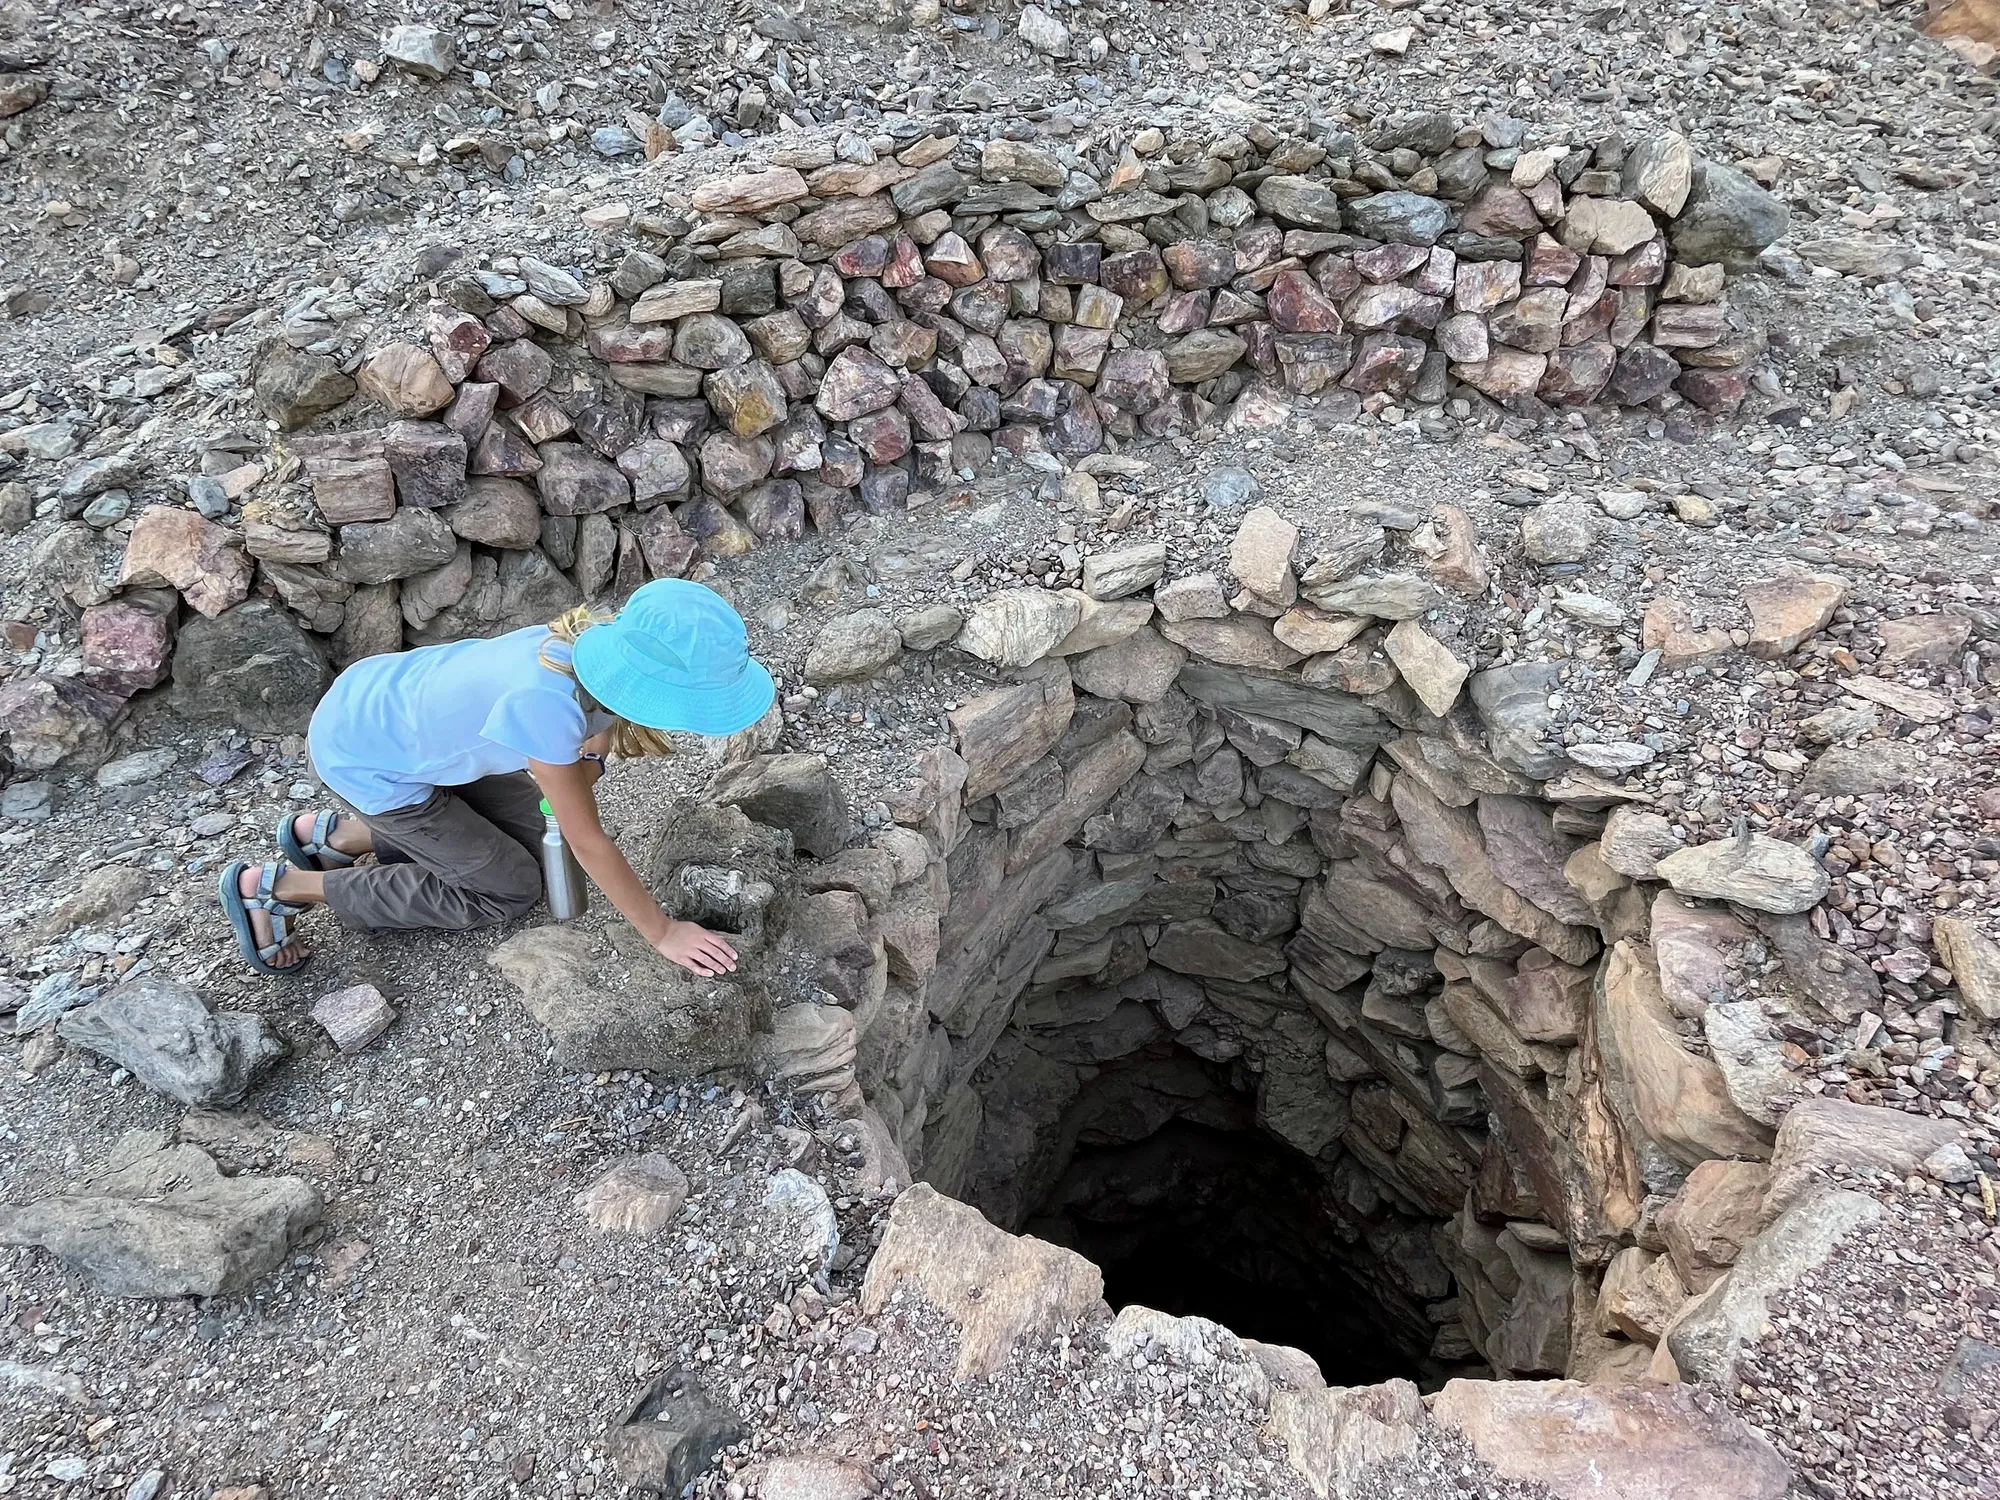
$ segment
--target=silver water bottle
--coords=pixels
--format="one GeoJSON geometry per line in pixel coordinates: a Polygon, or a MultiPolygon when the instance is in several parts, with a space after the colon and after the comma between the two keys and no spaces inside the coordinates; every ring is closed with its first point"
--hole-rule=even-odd
{"type": "Polygon", "coordinates": [[[583,873],[572,851],[563,836],[549,803],[544,799],[539,805],[546,823],[540,846],[540,856],[547,902],[553,916],[559,921],[570,921],[584,914],[588,906],[587,887],[583,873]]]}

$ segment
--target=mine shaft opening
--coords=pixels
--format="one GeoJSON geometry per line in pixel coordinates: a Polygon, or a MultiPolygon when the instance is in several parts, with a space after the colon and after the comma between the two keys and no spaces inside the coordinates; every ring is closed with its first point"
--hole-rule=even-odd
{"type": "Polygon", "coordinates": [[[1435,1252],[1433,1222],[1382,1214],[1379,1192],[1354,1161],[1320,1162],[1258,1126],[1253,1094],[1239,1068],[1204,1060],[1169,1042],[1099,1074],[1100,1090],[1087,1083],[1069,1112],[1075,1143],[1047,1192],[1029,1211],[1024,1231],[1074,1249],[1102,1268],[1106,1299],[1115,1310],[1133,1303],[1178,1316],[1202,1316],[1246,1339],[1298,1348],[1311,1355],[1332,1385],[1362,1385],[1400,1376],[1431,1389],[1452,1371],[1432,1354],[1439,1334],[1435,1315],[1451,1307],[1452,1279],[1435,1252]],[[1177,1092],[1186,1111],[1138,1139],[1129,1139],[1134,1115],[1116,1096],[1131,1088],[1134,1073],[1177,1092]]]}

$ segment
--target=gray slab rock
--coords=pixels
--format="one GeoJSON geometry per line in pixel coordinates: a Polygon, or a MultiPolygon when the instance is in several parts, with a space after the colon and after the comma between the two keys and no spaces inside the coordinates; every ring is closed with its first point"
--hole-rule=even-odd
{"type": "Polygon", "coordinates": [[[209,1154],[192,1145],[167,1146],[164,1132],[133,1131],[118,1140],[104,1166],[73,1193],[48,1197],[23,1207],[0,1207],[0,1244],[42,1247],[111,1296],[160,1298],[235,1294],[281,1263],[304,1232],[319,1220],[323,1202],[311,1186],[297,1177],[222,1176],[209,1154]]]}
{"type": "Polygon", "coordinates": [[[1736,1363],[1744,1346],[1755,1343],[1768,1318],[1771,1303],[1808,1273],[1824,1263],[1844,1239],[1862,1227],[1881,1220],[1884,1210],[1875,1199],[1859,1192],[1815,1186],[1742,1250],[1733,1266],[1677,1324],[1667,1336],[1667,1346],[1684,1380],[1710,1382],[1725,1390],[1734,1388],[1736,1363]]]}
{"type": "Polygon", "coordinates": [[[799,754],[763,755],[720,771],[710,785],[709,795],[720,804],[737,806],[754,821],[790,832],[797,849],[819,858],[829,858],[847,845],[851,832],[848,806],[823,757],[799,754]]]}
{"type": "Polygon", "coordinates": [[[747,1430],[735,1411],[712,1398],[692,1371],[672,1368],[656,1377],[637,1395],[608,1433],[606,1445],[619,1478],[633,1487],[674,1497],[710,1468],[717,1453],[743,1439],[747,1430]]]}
{"type": "Polygon", "coordinates": [[[193,990],[164,976],[148,974],[126,982],[99,999],[64,1016],[56,1028],[65,1040],[94,1052],[127,1069],[150,1089],[191,1107],[230,1108],[241,1101],[260,1073],[290,1050],[260,1016],[238,1012],[213,1012],[193,990]]]}

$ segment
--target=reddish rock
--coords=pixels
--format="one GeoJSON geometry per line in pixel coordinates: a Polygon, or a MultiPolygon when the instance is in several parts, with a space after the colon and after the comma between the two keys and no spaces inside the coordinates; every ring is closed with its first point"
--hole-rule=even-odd
{"type": "Polygon", "coordinates": [[[1105,360],[1094,390],[1096,400],[1135,414],[1147,413],[1166,399],[1169,386],[1169,373],[1165,356],[1159,351],[1128,348],[1113,352],[1105,360]]]}
{"type": "Polygon", "coordinates": [[[1441,298],[1428,296],[1409,287],[1398,285],[1366,285],[1344,304],[1348,323],[1357,330],[1402,329],[1427,329],[1436,326],[1444,306],[1441,298]]]}
{"type": "Polygon", "coordinates": [[[1193,241],[1170,245],[1161,255],[1175,287],[1184,290],[1212,289],[1226,285],[1238,274],[1234,249],[1229,245],[1214,241],[1193,241]]]}
{"type": "Polygon", "coordinates": [[[1615,287],[1649,287],[1658,285],[1665,279],[1669,258],[1666,240],[1655,237],[1612,259],[1608,274],[1608,284],[1615,287]]]}
{"type": "Polygon", "coordinates": [[[712,494],[726,496],[738,493],[768,477],[775,461],[776,445],[768,436],[739,437],[733,434],[719,432],[708,435],[700,449],[701,486],[712,494]]]}
{"type": "Polygon", "coordinates": [[[1688,369],[1675,381],[1674,388],[1689,402],[1707,411],[1733,411],[1748,395],[1755,366],[1747,364],[1733,368],[1711,369],[1688,369]]]}
{"type": "Polygon", "coordinates": [[[1680,376],[1681,368],[1671,355],[1650,344],[1635,343],[1621,353],[1605,391],[1611,399],[1621,405],[1640,405],[1666,393],[1680,376]]]}
{"type": "Polygon", "coordinates": [[[744,523],[761,540],[799,540],[805,533],[806,511],[803,489],[796,480],[775,480],[757,485],[741,497],[735,506],[744,523]]]}
{"type": "Polygon", "coordinates": [[[899,234],[892,240],[888,260],[879,277],[885,287],[893,289],[913,288],[926,279],[922,252],[914,240],[907,234],[899,234]]]}
{"type": "Polygon", "coordinates": [[[1170,286],[1169,274],[1160,253],[1152,248],[1130,251],[1104,258],[1101,263],[1098,280],[1103,287],[1129,301],[1145,304],[1166,293],[1170,286]]]}
{"type": "Polygon", "coordinates": [[[1040,267],[1040,254],[1033,242],[1020,230],[1008,225],[996,225],[988,228],[979,236],[978,257],[990,279],[1004,283],[1020,281],[1036,276],[1040,267]]]}
{"type": "Polygon", "coordinates": [[[1451,371],[1460,379],[1494,400],[1503,402],[1535,392],[1546,372],[1548,356],[1505,347],[1494,347],[1487,361],[1457,366],[1451,371]]]}
{"type": "Polygon", "coordinates": [[[903,382],[898,404],[908,418],[916,436],[928,441],[948,439],[965,429],[964,419],[944,405],[934,391],[922,379],[907,379],[903,382]]]}
{"type": "Polygon", "coordinates": [[[247,598],[254,569],[235,534],[189,510],[154,505],[141,513],[130,534],[119,577],[120,586],[149,587],[167,585],[179,590],[192,608],[211,618],[247,598]]]}
{"type": "Polygon", "coordinates": [[[854,278],[880,277],[888,263],[889,241],[879,234],[868,234],[839,249],[832,257],[830,263],[834,271],[841,277],[854,278]]]}
{"type": "Polygon", "coordinates": [[[1339,305],[1360,288],[1365,278],[1357,268],[1353,257],[1331,254],[1319,256],[1311,264],[1311,272],[1317,285],[1330,302],[1339,305]]]}
{"type": "Polygon", "coordinates": [[[1287,270],[1273,281],[1267,300],[1267,310],[1271,321],[1280,331],[1298,333],[1341,333],[1345,326],[1340,311],[1327,301],[1310,277],[1303,270],[1287,270]]]}
{"type": "Polygon", "coordinates": [[[1455,252],[1444,246],[1433,246],[1430,251],[1423,266],[1406,278],[1408,284],[1428,295],[1448,298],[1455,291],[1457,260],[1455,252]]]}
{"type": "Polygon", "coordinates": [[[469,472],[474,475],[525,478],[539,472],[543,460],[526,438],[497,420],[489,424],[475,443],[468,461],[469,472]]]}
{"type": "Polygon", "coordinates": [[[1462,261],[1458,264],[1455,281],[1454,310],[1461,313],[1485,313],[1519,295],[1522,281],[1522,269],[1520,263],[1508,261],[1462,261]]]}
{"type": "Polygon", "coordinates": [[[1162,333],[1173,335],[1184,334],[1205,326],[1209,319],[1211,296],[1205,289],[1177,293],[1170,298],[1158,317],[1158,326],[1162,333]]]}
{"type": "Polygon", "coordinates": [[[1583,258],[1552,235],[1544,233],[1537,236],[1529,248],[1521,280],[1529,287],[1567,286],[1576,273],[1583,258]]]}
{"type": "Polygon", "coordinates": [[[528,339],[516,339],[490,349],[478,362],[474,372],[481,381],[496,383],[501,389],[502,405],[518,405],[546,387],[553,372],[553,360],[548,353],[528,339]]]}
{"type": "Polygon", "coordinates": [[[1354,255],[1353,264],[1362,276],[1370,282],[1381,283],[1393,282],[1427,263],[1431,251],[1427,247],[1407,244],[1386,244],[1354,255]]]}
{"type": "Polygon", "coordinates": [[[664,362],[672,359],[674,328],[670,323],[655,324],[618,324],[590,330],[587,339],[588,348],[596,357],[611,363],[627,364],[664,362]]]}
{"type": "Polygon", "coordinates": [[[1412,387],[1421,371],[1427,348],[1422,341],[1394,334],[1374,333],[1363,339],[1341,385],[1365,395],[1378,392],[1405,393],[1412,387]]]}
{"type": "Polygon", "coordinates": [[[1255,322],[1241,326],[1240,333],[1246,344],[1245,361],[1262,374],[1268,376],[1277,375],[1276,330],[1267,322],[1255,322]]]}
{"type": "Polygon", "coordinates": [[[849,421],[893,404],[900,393],[901,382],[896,372],[870,351],[856,346],[850,346],[841,350],[828,366],[815,401],[818,410],[831,421],[849,421]]]}
{"type": "Polygon", "coordinates": [[[82,655],[85,679],[91,686],[121,698],[157,685],[168,677],[175,629],[177,600],[165,589],[135,591],[117,599],[85,609],[81,619],[82,655]]]}
{"type": "Polygon", "coordinates": [[[491,338],[485,327],[478,319],[447,304],[437,303],[428,308],[425,320],[425,332],[432,354],[448,379],[455,384],[464,381],[491,344],[491,338]]]}
{"type": "Polygon", "coordinates": [[[475,443],[497,411],[500,388],[494,383],[469,381],[461,385],[453,402],[443,414],[442,421],[470,444],[475,443]]]}
{"type": "Polygon", "coordinates": [[[1560,342],[1563,316],[1567,306],[1568,294],[1559,288],[1534,289],[1493,311],[1488,320],[1489,333],[1496,342],[1533,353],[1545,354],[1554,351],[1560,342]]]}
{"type": "Polygon", "coordinates": [[[890,463],[908,453],[911,445],[911,429],[907,415],[896,406],[891,406],[848,421],[847,435],[870,462],[878,464],[890,463]]]}
{"type": "Polygon", "coordinates": [[[1543,220],[1525,194],[1505,183],[1494,183],[1486,188],[1465,211],[1460,226],[1462,233],[1499,238],[1518,237],[1541,231],[1543,220]]]}
{"type": "Polygon", "coordinates": [[[1562,343],[1572,345],[1596,340],[1607,336],[1623,303],[1618,292],[1605,292],[1590,307],[1579,312],[1574,311],[1575,300],[1573,294],[1570,299],[1572,311],[1566,312],[1561,334],[1562,343]]]}
{"type": "Polygon", "coordinates": [[[1560,348],[1549,353],[1547,369],[1537,388],[1537,395],[1553,404],[1580,405],[1593,401],[1609,380],[1617,359],[1617,351],[1607,342],[1600,341],[1560,348]]]}
{"type": "Polygon", "coordinates": [[[572,430],[573,424],[569,412],[546,390],[536,394],[511,412],[512,424],[530,441],[538,445],[554,441],[572,430]]]}
{"type": "Polygon", "coordinates": [[[1728,328],[1726,303],[1717,302],[1703,304],[1665,303],[1655,308],[1651,330],[1651,341],[1662,348],[1705,349],[1720,342],[1728,328]]]}
{"type": "Polygon", "coordinates": [[[924,255],[924,264],[929,274],[954,287],[967,287],[984,278],[985,270],[978,256],[957,232],[948,232],[935,240],[924,255]]]}

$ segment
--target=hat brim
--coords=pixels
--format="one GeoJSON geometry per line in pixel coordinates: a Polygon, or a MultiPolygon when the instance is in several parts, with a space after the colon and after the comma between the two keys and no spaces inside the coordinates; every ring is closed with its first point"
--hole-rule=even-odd
{"type": "Polygon", "coordinates": [[[775,683],[766,667],[751,657],[735,681],[714,688],[665,690],[624,666],[616,656],[615,623],[589,628],[578,637],[572,650],[572,666],[579,682],[607,711],[642,727],[717,737],[736,733],[760,722],[777,696],[775,683]]]}

